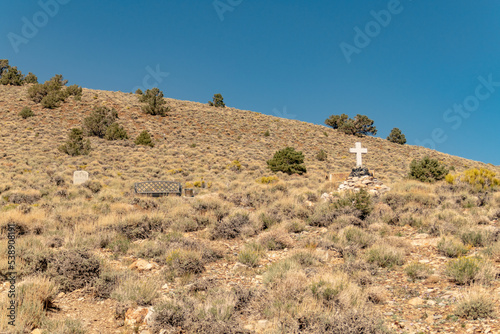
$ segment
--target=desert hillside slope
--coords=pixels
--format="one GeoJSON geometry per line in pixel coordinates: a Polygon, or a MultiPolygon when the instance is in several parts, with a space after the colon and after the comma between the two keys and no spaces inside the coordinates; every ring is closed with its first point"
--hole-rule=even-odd
{"type": "Polygon", "coordinates": [[[456,157],[420,147],[394,144],[379,138],[349,136],[327,127],[230,108],[221,109],[198,103],[166,99],[171,110],[166,117],[145,115],[135,94],[84,89],[81,101],[70,97],[57,109],[45,109],[27,99],[27,87],[0,86],[0,333],[72,334],[90,333],[235,333],[499,333],[497,296],[500,292],[500,193],[497,188],[478,189],[463,181],[427,183],[407,179],[410,162],[428,155],[460,173],[472,167],[486,168],[500,175],[500,167],[456,157]],[[97,105],[115,108],[130,139],[113,141],[90,137],[92,149],[89,155],[70,157],[57,148],[66,141],[71,128],[82,126],[82,121],[97,105]],[[338,192],[336,184],[324,178],[331,173],[348,173],[355,164],[355,156],[348,151],[359,140],[368,150],[362,161],[391,190],[381,194],[338,192]],[[306,175],[273,174],[265,163],[278,150],[289,146],[305,153],[306,175]],[[134,183],[149,180],[177,181],[196,191],[196,196],[145,197],[134,193],[134,183]],[[134,140],[144,129],[153,135],[154,148],[134,144],[134,140]],[[81,185],[73,185],[73,171],[86,170],[91,178],[81,185]],[[23,107],[30,107],[35,116],[24,119],[18,114],[23,107]],[[8,325],[11,303],[15,304],[15,326],[8,325]],[[325,162],[315,158],[320,149],[328,153],[325,162]],[[9,263],[9,252],[15,253],[15,264],[9,263]]]}
{"type": "Polygon", "coordinates": [[[145,115],[142,111],[136,95],[132,94],[85,89],[81,101],[75,101],[71,98],[59,108],[53,110],[45,109],[29,100],[26,95],[27,87],[0,86],[0,153],[2,166],[17,168],[14,172],[32,168],[43,169],[53,166],[88,165],[92,163],[93,168],[110,167],[121,173],[125,178],[151,180],[173,179],[166,171],[179,168],[211,181],[216,181],[215,173],[223,171],[228,163],[237,159],[246,167],[242,170],[256,177],[267,175],[266,162],[278,150],[290,145],[305,154],[305,164],[309,169],[309,175],[323,177],[330,173],[351,171],[355,159],[348,149],[360,140],[369,153],[363,156],[365,165],[376,173],[379,178],[387,182],[399,180],[407,175],[409,163],[426,155],[436,158],[459,171],[472,167],[486,167],[500,171],[499,167],[487,166],[482,163],[456,157],[421,147],[394,144],[383,139],[371,137],[360,138],[349,136],[327,127],[230,108],[219,109],[200,103],[167,99],[167,105],[172,109],[166,117],[145,115]],[[90,139],[95,150],[87,157],[69,158],[56,149],[65,140],[71,127],[81,127],[83,118],[89,115],[94,106],[106,106],[117,110],[120,118],[119,123],[124,126],[131,140],[124,142],[110,142],[94,138],[90,139]],[[143,130],[149,130],[157,144],[153,149],[133,146],[133,139],[143,130]],[[31,107],[36,116],[23,121],[17,114],[25,106],[31,107]],[[328,154],[328,161],[320,163],[314,157],[321,148],[328,154]],[[269,130],[269,136],[263,136],[269,130]]]}

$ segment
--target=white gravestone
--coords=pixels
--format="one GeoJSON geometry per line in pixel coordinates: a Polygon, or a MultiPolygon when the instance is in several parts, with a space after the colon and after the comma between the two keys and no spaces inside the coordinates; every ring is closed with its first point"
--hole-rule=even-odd
{"type": "Polygon", "coordinates": [[[362,148],[362,146],[360,142],[356,142],[355,144],[355,148],[350,148],[350,153],[355,153],[356,155],[356,160],[357,162],[356,167],[362,167],[362,153],[366,153],[368,152],[366,148],[362,148]]]}
{"type": "Polygon", "coordinates": [[[89,178],[89,173],[86,171],[75,171],[73,175],[73,183],[74,185],[78,185],[83,183],[87,181],[89,178]]]}

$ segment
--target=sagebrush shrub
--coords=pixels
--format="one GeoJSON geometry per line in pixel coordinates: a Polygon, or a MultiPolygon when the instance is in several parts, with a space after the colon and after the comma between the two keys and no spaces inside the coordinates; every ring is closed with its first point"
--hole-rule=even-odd
{"type": "Polygon", "coordinates": [[[360,212],[357,218],[364,219],[369,216],[372,211],[373,211],[373,207],[370,194],[364,189],[360,189],[360,191],[356,192],[346,192],[343,197],[341,197],[338,201],[334,202],[334,206],[337,210],[341,210],[343,208],[350,207],[360,212]]]}
{"type": "Polygon", "coordinates": [[[211,239],[233,239],[239,236],[245,226],[250,224],[250,219],[248,213],[237,213],[233,215],[228,217],[227,217],[221,222],[216,224],[212,229],[210,235],[211,239]]]}
{"type": "Polygon", "coordinates": [[[439,252],[448,257],[456,258],[457,257],[463,256],[467,254],[468,250],[461,241],[456,239],[452,237],[446,238],[443,237],[438,243],[437,246],[439,252]]]}
{"type": "Polygon", "coordinates": [[[19,116],[20,116],[24,119],[31,117],[33,117],[35,115],[31,109],[32,108],[26,107],[24,107],[19,114],[19,116]]]}
{"type": "Polygon", "coordinates": [[[89,284],[93,284],[95,280],[99,277],[101,268],[99,260],[88,252],[81,250],[69,250],[60,252],[49,264],[47,271],[48,275],[54,278],[54,281],[60,285],[63,292],[70,292],[82,288],[89,284]]]}
{"type": "Polygon", "coordinates": [[[316,159],[319,161],[326,161],[327,159],[327,154],[322,148],[316,155],[316,159]]]}
{"type": "Polygon", "coordinates": [[[182,276],[188,274],[198,274],[204,271],[204,266],[201,254],[195,251],[175,249],[169,252],[166,256],[165,262],[168,268],[174,272],[175,276],[182,276]]]}
{"type": "Polygon", "coordinates": [[[404,264],[404,255],[402,251],[396,248],[390,246],[377,244],[373,246],[368,250],[367,255],[367,260],[369,263],[373,263],[381,267],[386,268],[390,268],[396,265],[400,265],[404,264]]]}
{"type": "Polygon", "coordinates": [[[412,262],[412,263],[405,267],[405,272],[411,281],[414,281],[420,279],[424,279],[428,277],[432,272],[431,266],[417,262],[412,262]]]}
{"type": "Polygon", "coordinates": [[[470,320],[473,320],[485,318],[494,318],[496,314],[496,307],[497,301],[495,297],[491,298],[496,294],[478,286],[472,288],[463,295],[459,299],[454,312],[456,316],[470,320]]]}
{"type": "Polygon", "coordinates": [[[158,297],[159,293],[158,291],[160,286],[159,281],[154,277],[143,279],[133,274],[129,274],[120,281],[116,289],[111,293],[111,297],[120,302],[134,302],[142,306],[148,306],[152,304],[154,300],[158,297]]]}
{"type": "Polygon", "coordinates": [[[431,159],[427,156],[420,160],[413,160],[410,165],[410,170],[409,177],[423,182],[429,182],[429,183],[441,180],[443,180],[449,171],[445,166],[436,159],[431,159]]]}
{"type": "Polygon", "coordinates": [[[491,263],[479,257],[460,257],[460,258],[449,261],[445,268],[445,274],[458,284],[468,284],[478,282],[487,284],[493,280],[496,274],[495,270],[491,263]]]}
{"type": "Polygon", "coordinates": [[[294,174],[301,174],[306,173],[306,168],[304,164],[304,156],[302,152],[298,151],[291,147],[286,147],[285,149],[278,151],[274,154],[273,158],[267,161],[267,164],[271,171],[276,172],[280,171],[289,175],[294,174]]]}

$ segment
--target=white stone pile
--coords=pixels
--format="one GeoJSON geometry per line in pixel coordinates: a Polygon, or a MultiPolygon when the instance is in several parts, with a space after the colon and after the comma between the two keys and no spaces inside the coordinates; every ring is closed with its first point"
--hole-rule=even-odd
{"type": "Polygon", "coordinates": [[[367,190],[370,194],[377,195],[381,194],[390,190],[390,188],[372,176],[368,175],[357,177],[349,176],[346,181],[345,181],[339,185],[338,190],[339,192],[346,191],[358,191],[361,189],[367,190]]]}

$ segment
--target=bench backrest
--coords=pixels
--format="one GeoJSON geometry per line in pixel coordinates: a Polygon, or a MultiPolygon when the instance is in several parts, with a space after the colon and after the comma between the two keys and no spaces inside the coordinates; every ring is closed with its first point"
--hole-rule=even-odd
{"type": "Polygon", "coordinates": [[[163,194],[176,193],[180,195],[182,192],[182,187],[181,183],[172,181],[147,181],[134,184],[135,192],[139,194],[163,194]]]}

